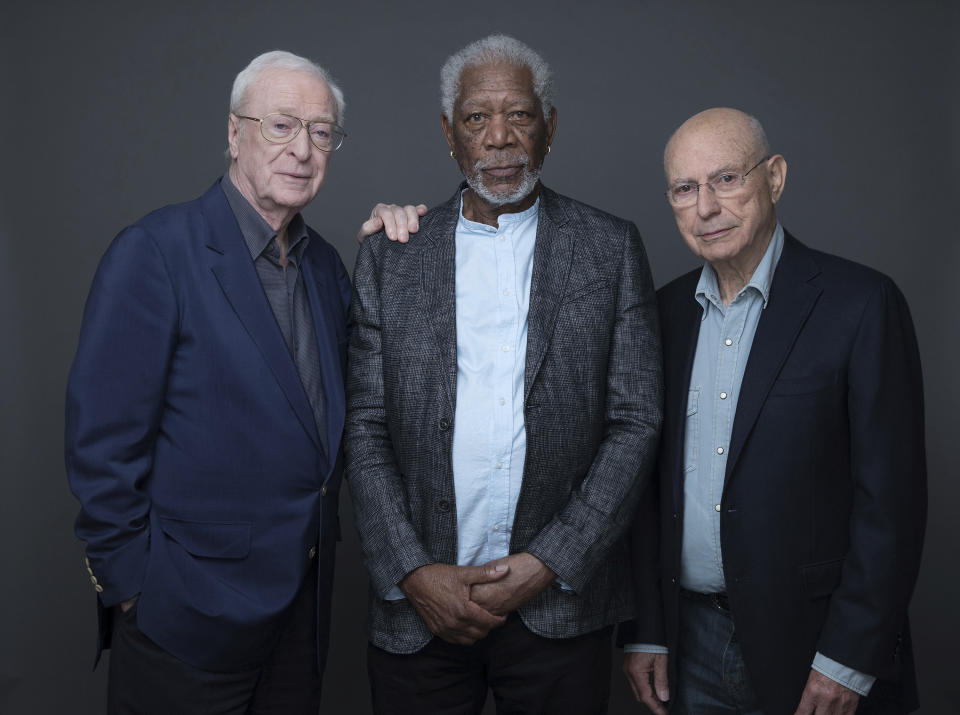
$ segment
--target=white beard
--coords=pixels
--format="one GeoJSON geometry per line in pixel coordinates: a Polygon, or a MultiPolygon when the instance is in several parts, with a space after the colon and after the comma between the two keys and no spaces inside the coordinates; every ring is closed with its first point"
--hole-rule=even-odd
{"type": "Polygon", "coordinates": [[[531,194],[540,178],[541,167],[531,170],[529,166],[531,160],[525,155],[522,159],[522,177],[518,186],[508,193],[495,193],[483,184],[482,169],[503,163],[499,157],[484,160],[480,159],[474,164],[473,171],[465,175],[468,186],[485,201],[492,206],[499,206],[518,203],[531,194]]]}

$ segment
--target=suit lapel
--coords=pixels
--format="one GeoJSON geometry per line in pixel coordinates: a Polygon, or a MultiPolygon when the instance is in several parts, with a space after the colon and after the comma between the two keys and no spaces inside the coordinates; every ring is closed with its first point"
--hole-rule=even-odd
{"type": "Polygon", "coordinates": [[[460,207],[460,186],[452,199],[438,209],[433,224],[423,232],[433,244],[430,250],[424,251],[421,256],[422,289],[424,293],[426,311],[435,336],[441,367],[441,382],[446,395],[452,417],[456,403],[457,355],[455,274],[456,270],[456,247],[455,236],[460,207]]]}
{"type": "Polygon", "coordinates": [[[768,303],[761,315],[744,374],[732,432],[725,479],[729,480],[771,388],[814,305],[822,291],[810,281],[820,272],[809,250],[786,233],[783,252],[775,271],[768,303]]]}
{"type": "Polygon", "coordinates": [[[203,196],[202,211],[210,233],[208,244],[211,269],[229,303],[272,371],[288,401],[310,438],[318,449],[322,449],[311,409],[295,366],[265,295],[234,216],[218,184],[203,196]]]}
{"type": "MultiPolygon", "coordinates": [[[[334,464],[344,420],[345,406],[343,376],[339,364],[337,331],[331,323],[331,317],[328,313],[327,304],[321,297],[327,295],[331,287],[324,285],[322,269],[313,267],[313,253],[308,250],[305,254],[302,263],[304,285],[309,302],[317,346],[322,380],[326,402],[325,406],[327,434],[321,436],[328,460],[328,467],[334,464]]],[[[321,241],[319,236],[311,235],[311,241],[321,241]]]]}
{"type": "Polygon", "coordinates": [[[537,232],[535,242],[528,316],[528,330],[525,369],[524,405],[528,397],[551,340],[560,304],[565,291],[573,253],[575,238],[570,231],[563,230],[566,223],[566,214],[555,193],[541,186],[537,232]]]}
{"type": "Polygon", "coordinates": [[[683,507],[684,463],[687,405],[692,372],[703,312],[702,308],[695,298],[694,293],[699,271],[693,274],[693,280],[685,282],[686,290],[681,289],[681,302],[670,315],[663,314],[664,335],[676,335],[664,346],[665,368],[665,396],[670,401],[669,410],[671,418],[664,428],[670,431],[663,436],[667,444],[676,445],[675,449],[664,450],[661,458],[673,460],[668,466],[671,479],[674,513],[679,513],[683,507]]]}

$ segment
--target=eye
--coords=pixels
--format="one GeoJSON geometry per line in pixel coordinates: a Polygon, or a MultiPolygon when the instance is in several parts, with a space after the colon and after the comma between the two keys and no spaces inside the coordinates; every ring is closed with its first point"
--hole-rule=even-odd
{"type": "Polygon", "coordinates": [[[468,115],[467,120],[468,123],[474,123],[474,124],[482,122],[484,118],[483,113],[475,112],[468,115]]]}
{"type": "Polygon", "coordinates": [[[718,175],[715,181],[719,184],[730,184],[734,182],[739,179],[739,176],[731,173],[725,173],[718,175]]]}
{"type": "Polygon", "coordinates": [[[676,196],[682,196],[687,195],[693,192],[694,188],[692,184],[687,183],[674,186],[671,192],[676,196]]]}

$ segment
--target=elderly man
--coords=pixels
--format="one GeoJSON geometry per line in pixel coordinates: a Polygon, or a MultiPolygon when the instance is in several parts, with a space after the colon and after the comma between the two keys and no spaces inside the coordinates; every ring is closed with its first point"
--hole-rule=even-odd
{"type": "Polygon", "coordinates": [[[658,294],[664,353],[666,399],[658,478],[645,494],[635,525],[640,616],[630,639],[624,668],[636,695],[658,714],[669,698],[676,713],[831,714],[859,712],[905,713],[918,704],[906,612],[918,569],[925,521],[926,495],[921,372],[915,335],[904,298],[890,279],[863,266],[807,248],[780,227],[774,208],[784,189],[787,162],[772,151],[758,121],[733,109],[710,109],[691,118],[674,133],[664,152],[667,192],[682,238],[705,265],[664,286],[658,294]]]}
{"type": "Polygon", "coordinates": [[[426,214],[409,243],[391,242],[381,233],[364,241],[356,263],[345,440],[348,478],[371,580],[368,663],[376,713],[479,712],[491,687],[500,712],[596,713],[606,709],[611,625],[633,610],[624,532],[652,463],[660,423],[661,373],[653,289],[644,251],[635,226],[548,190],[538,179],[557,127],[549,66],[531,48],[502,34],[475,42],[449,58],[442,69],[442,127],[452,156],[466,179],[450,200],[426,214]]]}
{"type": "Polygon", "coordinates": [[[99,599],[101,648],[111,646],[109,697],[110,713],[317,713],[326,648],[341,466],[339,443],[343,426],[346,317],[352,290],[336,251],[304,223],[300,213],[323,185],[330,155],[342,142],[343,95],[322,68],[303,58],[279,50],[256,57],[234,80],[228,121],[229,171],[198,199],[154,212],[120,233],[103,257],[89,297],[67,395],[66,452],[69,480],[82,506],[75,528],[87,545],[87,566],[99,599]]]}

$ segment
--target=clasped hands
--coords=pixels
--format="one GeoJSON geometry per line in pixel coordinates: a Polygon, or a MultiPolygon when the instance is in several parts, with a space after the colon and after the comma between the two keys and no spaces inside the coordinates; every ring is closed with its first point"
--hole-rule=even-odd
{"type": "Polygon", "coordinates": [[[556,574],[537,558],[529,553],[521,552],[478,566],[458,566],[436,563],[419,567],[406,575],[398,584],[433,634],[450,643],[468,645],[486,636],[490,630],[503,624],[508,614],[536,596],[556,578],[556,574]]]}

